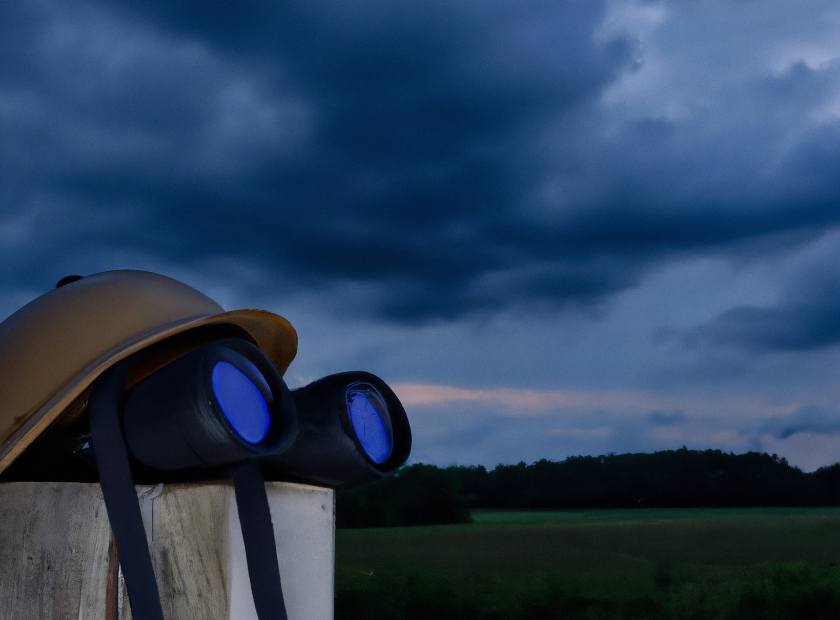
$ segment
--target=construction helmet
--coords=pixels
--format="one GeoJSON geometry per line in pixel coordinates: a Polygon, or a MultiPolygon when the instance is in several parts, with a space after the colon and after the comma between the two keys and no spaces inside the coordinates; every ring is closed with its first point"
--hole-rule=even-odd
{"type": "Polygon", "coordinates": [[[121,360],[138,353],[129,381],[135,383],[146,375],[199,345],[222,337],[241,336],[251,340],[282,375],[296,355],[298,335],[287,320],[268,311],[242,310],[227,312],[213,300],[188,286],[168,277],[143,271],[120,270],[99,273],[70,282],[37,298],[0,323],[0,470],[5,471],[31,444],[51,427],[69,424],[86,409],[90,387],[103,372],[121,360]]]}

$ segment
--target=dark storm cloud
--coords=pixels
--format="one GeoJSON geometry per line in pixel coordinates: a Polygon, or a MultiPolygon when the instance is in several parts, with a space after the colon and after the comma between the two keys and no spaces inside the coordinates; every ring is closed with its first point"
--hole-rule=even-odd
{"type": "Polygon", "coordinates": [[[770,307],[738,307],[728,310],[707,324],[694,329],[685,336],[687,343],[729,347],[739,347],[760,352],[785,351],[805,351],[837,345],[840,341],[840,273],[837,268],[839,258],[836,251],[799,267],[789,278],[778,303],[770,307]]]}
{"type": "Polygon", "coordinates": [[[840,312],[840,299],[825,299],[826,305],[788,305],[776,308],[738,308],[727,311],[708,326],[701,329],[699,334],[713,344],[736,345],[759,350],[807,350],[837,344],[840,340],[840,324],[838,324],[838,312],[840,312]]]}
{"type": "Polygon", "coordinates": [[[8,236],[5,282],[31,281],[87,255],[131,248],[174,262],[219,257],[247,259],[305,289],[344,280],[374,287],[367,311],[410,323],[520,305],[541,308],[596,304],[638,283],[651,265],[677,254],[708,250],[730,251],[743,242],[796,231],[816,232],[837,223],[840,187],[834,173],[840,154],[837,122],[823,123],[789,140],[790,121],[824,101],[838,68],[794,65],[782,73],[751,81],[706,116],[615,118],[599,102],[606,89],[644,64],[644,52],[629,36],[602,34],[606,6],[596,2],[296,2],[54,2],[7,4],[0,16],[0,162],[4,171],[2,235],[8,236]],[[719,108],[728,111],[729,124],[718,122],[719,108]]]}
{"type": "Polygon", "coordinates": [[[817,406],[805,406],[786,416],[774,417],[766,422],[763,431],[780,440],[786,440],[800,433],[809,433],[817,435],[835,435],[840,433],[840,418],[836,412],[817,406]]]}

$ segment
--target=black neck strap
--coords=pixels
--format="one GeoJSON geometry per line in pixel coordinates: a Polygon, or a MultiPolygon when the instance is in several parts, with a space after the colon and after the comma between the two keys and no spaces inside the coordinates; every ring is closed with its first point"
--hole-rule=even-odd
{"type": "MultiPolygon", "coordinates": [[[[107,370],[97,379],[89,399],[91,441],[100,477],[100,482],[128,593],[132,616],[136,620],[164,620],[160,599],[126,447],[120,427],[120,413],[124,404],[123,388],[129,365],[126,359],[107,370]]],[[[259,620],[287,620],[280,580],[273,527],[263,478],[258,465],[254,462],[242,464],[228,470],[234,480],[237,505],[244,543],[252,595],[259,620]]]]}
{"type": "Polygon", "coordinates": [[[233,476],[237,506],[244,545],[253,599],[259,620],[287,620],[287,616],[282,591],[273,526],[263,477],[257,461],[251,461],[242,464],[233,471],[233,476]]]}

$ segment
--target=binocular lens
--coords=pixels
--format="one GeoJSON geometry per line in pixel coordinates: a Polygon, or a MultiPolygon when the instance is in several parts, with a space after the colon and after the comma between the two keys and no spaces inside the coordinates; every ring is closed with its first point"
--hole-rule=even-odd
{"type": "Polygon", "coordinates": [[[362,448],[370,459],[377,464],[381,464],[389,458],[393,449],[393,443],[392,434],[384,421],[388,418],[387,408],[382,397],[371,385],[360,383],[349,386],[346,394],[347,408],[353,428],[362,448]]]}
{"type": "Polygon", "coordinates": [[[262,441],[267,435],[270,424],[270,416],[267,403],[257,386],[241,371],[225,360],[217,363],[212,372],[212,387],[218,403],[227,420],[235,431],[248,443],[256,444],[262,441]]]}

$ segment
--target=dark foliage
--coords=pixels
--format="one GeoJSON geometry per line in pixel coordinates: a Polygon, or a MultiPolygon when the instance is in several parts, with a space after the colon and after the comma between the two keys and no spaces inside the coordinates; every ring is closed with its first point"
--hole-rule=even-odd
{"type": "Polygon", "coordinates": [[[372,485],[338,493],[336,527],[377,527],[423,525],[470,522],[469,512],[465,501],[458,495],[457,480],[450,469],[441,469],[431,465],[418,464],[404,468],[393,477],[372,485]]]}
{"type": "Polygon", "coordinates": [[[391,479],[366,487],[338,494],[337,527],[371,527],[469,522],[468,508],[515,509],[582,509],[587,508],[829,506],[840,505],[840,463],[807,474],[775,455],[753,452],[738,455],[717,450],[696,451],[683,449],[653,453],[570,457],[561,462],[541,460],[532,464],[499,465],[490,472],[483,467],[440,467],[420,464],[407,467],[391,479]]]}
{"type": "Polygon", "coordinates": [[[500,465],[486,475],[486,482],[476,478],[474,506],[490,508],[542,509],[557,508],[695,507],[805,506],[825,504],[826,500],[815,476],[810,476],[775,456],[754,452],[738,455],[724,453],[718,450],[696,451],[682,449],[649,454],[629,454],[594,457],[571,457],[560,463],[542,460],[530,465],[500,465]]]}

